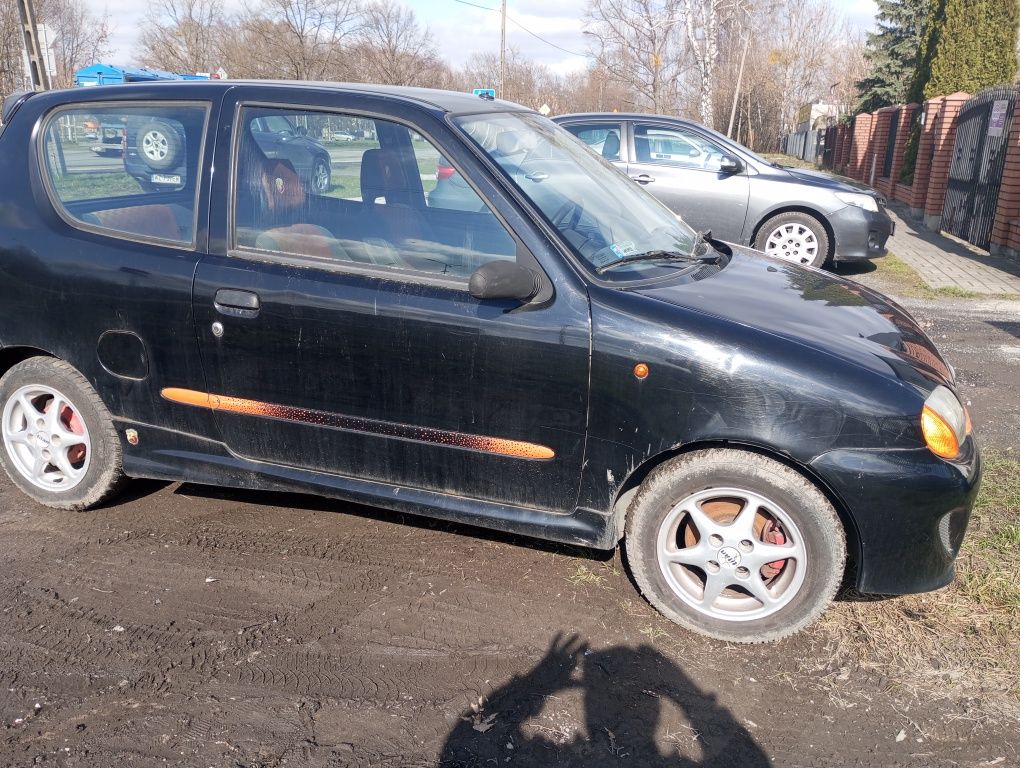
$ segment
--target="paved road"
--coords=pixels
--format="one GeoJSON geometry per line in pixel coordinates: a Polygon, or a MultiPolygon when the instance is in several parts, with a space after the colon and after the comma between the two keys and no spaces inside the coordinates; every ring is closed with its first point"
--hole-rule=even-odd
{"type": "MultiPolygon", "coordinates": [[[[419,766],[430,765],[739,766],[1007,766],[1020,759],[1014,725],[976,717],[966,702],[911,697],[891,679],[878,679],[832,655],[817,628],[774,647],[728,647],[686,634],[660,620],[635,592],[617,555],[593,560],[589,554],[304,496],[221,492],[189,485],[140,484],[109,508],[80,514],[51,513],[25,500],[4,478],[0,490],[0,765],[112,766],[419,766]]],[[[1001,447],[1017,446],[1015,390],[1019,365],[1016,314],[955,303],[913,306],[960,370],[984,437],[1001,447]]]]}

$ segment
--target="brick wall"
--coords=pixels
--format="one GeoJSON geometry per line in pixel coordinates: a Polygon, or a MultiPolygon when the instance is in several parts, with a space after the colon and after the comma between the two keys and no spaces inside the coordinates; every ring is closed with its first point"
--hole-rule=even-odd
{"type": "Polygon", "coordinates": [[[889,179],[889,191],[886,193],[888,197],[907,202],[908,198],[910,187],[900,183],[899,178],[902,170],[906,146],[915,117],[919,109],[919,105],[912,103],[902,107],[899,113],[896,132],[896,140],[889,179]]]}
{"type": "Polygon", "coordinates": [[[890,195],[890,179],[883,176],[885,160],[889,137],[891,132],[891,125],[898,107],[890,106],[879,109],[874,114],[874,126],[870,143],[867,164],[867,181],[886,196],[890,195]]]}
{"type": "Polygon", "coordinates": [[[849,161],[847,168],[847,175],[862,181],[866,178],[865,171],[869,146],[871,139],[871,132],[874,121],[874,115],[866,113],[856,115],[853,122],[849,161]]]}
{"type": "Polygon", "coordinates": [[[941,220],[950,168],[952,161],[956,134],[957,116],[971,95],[961,92],[944,97],[934,134],[935,151],[931,163],[927,195],[924,208],[924,225],[930,229],[937,231],[941,228],[941,220]]]}
{"type": "Polygon", "coordinates": [[[923,216],[928,191],[931,163],[935,149],[936,128],[939,122],[942,104],[944,97],[936,97],[925,102],[923,106],[923,123],[918,148],[911,194],[908,202],[912,214],[916,217],[923,216]]]}

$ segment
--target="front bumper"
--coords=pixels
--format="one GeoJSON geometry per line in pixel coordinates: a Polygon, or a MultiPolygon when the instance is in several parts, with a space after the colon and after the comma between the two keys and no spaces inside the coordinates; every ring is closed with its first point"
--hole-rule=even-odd
{"type": "Polygon", "coordinates": [[[954,562],[962,542],[980,482],[980,457],[974,439],[966,440],[961,461],[944,462],[925,448],[906,450],[838,450],[823,454],[811,462],[811,467],[840,499],[852,519],[857,545],[857,589],[863,593],[886,594],[906,594],[935,590],[951,582],[954,576],[954,562]]]}
{"type": "Polygon", "coordinates": [[[894,230],[894,223],[883,207],[879,206],[879,212],[868,211],[856,206],[846,206],[828,217],[835,238],[834,257],[835,261],[844,261],[877,258],[887,254],[886,242],[894,230]]]}

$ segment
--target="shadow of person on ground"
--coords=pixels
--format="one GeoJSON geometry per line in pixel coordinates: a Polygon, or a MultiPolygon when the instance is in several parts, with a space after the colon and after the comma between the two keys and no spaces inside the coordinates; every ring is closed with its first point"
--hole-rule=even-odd
{"type": "Polygon", "coordinates": [[[617,647],[595,651],[577,637],[557,635],[542,660],[526,675],[514,677],[490,696],[477,711],[468,710],[447,737],[439,761],[440,768],[469,768],[486,765],[565,766],[617,766],[623,758],[632,766],[681,768],[712,767],[766,768],[770,761],[752,736],[714,696],[699,689],[681,668],[649,645],[635,648],[617,647]],[[563,706],[570,690],[578,690],[583,698],[583,724],[578,723],[580,713],[564,713],[563,706]]]}

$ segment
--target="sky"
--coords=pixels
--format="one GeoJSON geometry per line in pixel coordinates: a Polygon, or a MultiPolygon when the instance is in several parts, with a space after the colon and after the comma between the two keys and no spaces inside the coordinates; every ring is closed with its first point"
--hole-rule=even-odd
{"type": "MultiPolygon", "coordinates": [[[[507,45],[517,47],[526,57],[542,62],[560,75],[583,69],[585,65],[586,38],[582,33],[582,17],[588,0],[508,0],[507,45]],[[524,30],[522,26],[545,39],[541,41],[524,30]]],[[[498,50],[500,30],[499,0],[404,0],[431,29],[438,48],[444,57],[455,66],[462,65],[473,53],[498,50]]],[[[137,64],[135,56],[139,31],[143,23],[146,4],[121,0],[85,0],[87,6],[96,14],[109,13],[113,33],[111,43],[114,51],[108,64],[137,64]]],[[[853,22],[864,29],[871,27],[876,9],[874,0],[829,0],[853,22]]],[[[235,11],[245,4],[242,0],[225,0],[226,9],[235,11]]]]}

